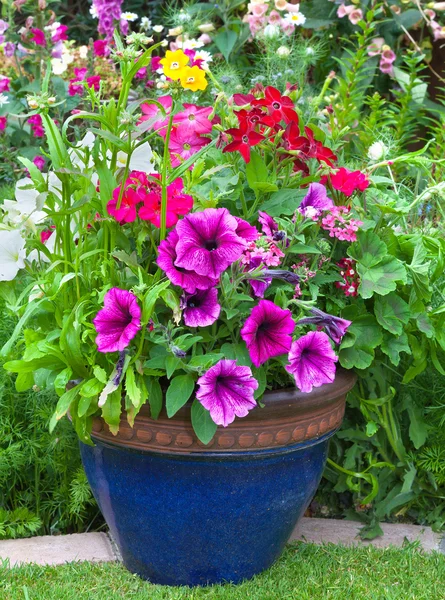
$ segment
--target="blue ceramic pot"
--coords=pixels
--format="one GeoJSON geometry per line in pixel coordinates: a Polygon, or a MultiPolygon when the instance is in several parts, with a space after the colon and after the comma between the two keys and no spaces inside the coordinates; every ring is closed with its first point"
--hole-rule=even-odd
{"type": "Polygon", "coordinates": [[[249,578],[267,568],[279,557],[298,520],[303,514],[317,489],[325,464],[329,439],[340,425],[344,410],[345,394],[354,384],[354,376],[344,371],[339,371],[336,381],[305,395],[291,389],[264,395],[265,408],[254,409],[245,419],[239,419],[226,429],[219,428],[212,442],[205,447],[195,438],[190,422],[190,408],[186,407],[172,419],[162,416],[155,422],[146,411],[139,415],[132,430],[123,419],[118,436],[113,437],[99,418],[94,425],[95,448],[81,444],[83,463],[95,496],[128,569],[153,583],[194,586],[225,582],[237,582],[249,578]]]}

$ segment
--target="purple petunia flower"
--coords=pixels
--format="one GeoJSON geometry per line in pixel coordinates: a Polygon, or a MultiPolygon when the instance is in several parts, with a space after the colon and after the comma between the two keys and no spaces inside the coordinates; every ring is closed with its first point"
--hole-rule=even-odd
{"type": "Polygon", "coordinates": [[[284,368],[294,376],[296,386],[303,392],[308,393],[312,391],[313,387],[319,387],[326,383],[330,383],[334,381],[336,369],[335,363],[338,359],[330,344],[328,336],[323,332],[314,331],[316,332],[310,332],[293,342],[289,355],[289,359],[290,363],[284,368]]]}
{"type": "Polygon", "coordinates": [[[238,221],[225,209],[208,208],[203,211],[187,215],[184,219],[178,222],[176,228],[179,238],[176,248],[177,258],[174,265],[207,277],[217,278],[230,265],[240,257],[247,244],[246,240],[237,235],[238,221]]]}
{"type": "Polygon", "coordinates": [[[272,357],[278,356],[289,352],[292,344],[292,340],[291,335],[295,327],[290,310],[286,310],[282,309],[269,300],[261,300],[257,306],[253,308],[251,313],[240,332],[242,338],[246,343],[252,363],[258,367],[272,357]]]}
{"type": "Polygon", "coordinates": [[[262,227],[263,231],[265,235],[272,238],[275,233],[279,230],[277,222],[269,215],[265,212],[259,210],[258,215],[259,215],[258,220],[262,227]]]}
{"type": "Polygon", "coordinates": [[[258,386],[258,382],[253,376],[250,368],[246,366],[238,366],[235,360],[229,360],[223,359],[213,366],[203,375],[198,380],[199,389],[196,394],[198,401],[209,411],[212,419],[216,424],[226,427],[235,420],[235,416],[242,417],[246,416],[250,410],[257,405],[253,395],[258,386]]]}
{"type": "Polygon", "coordinates": [[[308,192],[302,201],[298,209],[298,210],[304,217],[316,220],[322,212],[331,209],[334,205],[332,199],[328,197],[325,186],[315,182],[310,184],[308,192]]]}
{"type": "Polygon", "coordinates": [[[352,322],[326,313],[316,308],[311,308],[310,312],[314,315],[310,317],[305,317],[297,322],[296,325],[314,324],[324,328],[327,334],[335,343],[339,344],[352,322]]]}
{"type": "Polygon", "coordinates": [[[161,242],[158,248],[158,255],[157,264],[162,269],[173,284],[183,288],[187,292],[192,294],[199,290],[203,290],[217,285],[217,279],[209,278],[176,266],[175,263],[177,257],[176,250],[176,246],[179,238],[176,230],[172,230],[164,241],[161,242]]]}
{"type": "MultiPolygon", "coordinates": [[[[253,292],[256,297],[263,298],[266,290],[272,282],[272,277],[261,276],[263,277],[260,279],[250,279],[249,282],[253,292]]],[[[261,257],[252,257],[250,263],[251,271],[255,270],[259,267],[264,265],[262,261],[261,257]]],[[[263,275],[265,271],[264,269],[263,275]]]]}
{"type": "Polygon", "coordinates": [[[248,241],[255,241],[261,236],[257,229],[246,221],[236,216],[235,218],[238,224],[236,231],[236,234],[241,237],[248,241]]]}
{"type": "Polygon", "coordinates": [[[112,288],[105,294],[104,301],[104,308],[99,311],[93,321],[95,327],[98,334],[95,340],[99,351],[104,353],[109,352],[121,351],[125,349],[140,330],[141,326],[140,320],[141,316],[141,309],[138,303],[136,296],[131,292],[117,288],[112,288]]]}
{"type": "Polygon", "coordinates": [[[183,310],[184,321],[187,326],[194,327],[205,327],[213,324],[219,317],[221,308],[218,302],[218,293],[216,288],[211,288],[206,290],[198,290],[193,294],[184,294],[181,300],[181,307],[183,310]]]}

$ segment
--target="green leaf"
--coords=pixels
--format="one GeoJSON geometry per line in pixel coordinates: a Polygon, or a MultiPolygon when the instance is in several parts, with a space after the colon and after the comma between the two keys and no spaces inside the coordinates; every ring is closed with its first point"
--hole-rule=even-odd
{"type": "Polygon", "coordinates": [[[192,405],[191,412],[191,419],[193,428],[199,440],[206,446],[211,440],[216,432],[217,426],[212,419],[208,410],[204,408],[200,402],[195,398],[192,405]]]}
{"type": "Polygon", "coordinates": [[[87,412],[90,407],[93,398],[91,397],[83,397],[81,396],[79,401],[77,404],[77,411],[78,417],[82,418],[87,412]]]}
{"type": "Polygon", "coordinates": [[[387,257],[387,245],[380,239],[378,235],[370,231],[359,231],[357,234],[357,241],[350,246],[348,254],[363,266],[367,267],[371,267],[380,263],[383,258],[387,257]]]}
{"type": "Polygon", "coordinates": [[[151,418],[157,419],[162,409],[163,399],[163,395],[161,387],[158,380],[150,377],[146,377],[145,381],[148,393],[148,402],[149,400],[151,418]]]}
{"type": "Polygon", "coordinates": [[[377,320],[382,327],[394,335],[401,335],[403,331],[403,326],[408,323],[410,316],[410,309],[408,304],[401,297],[394,293],[391,293],[383,297],[377,297],[375,303],[374,310],[377,320]]]}
{"type": "Polygon", "coordinates": [[[263,159],[259,153],[252,149],[250,162],[246,166],[246,175],[249,186],[256,192],[257,190],[256,185],[261,182],[268,182],[268,170],[266,165],[263,159]]]}
{"type": "Polygon", "coordinates": [[[385,295],[395,290],[397,286],[397,282],[401,282],[406,283],[406,269],[402,262],[395,258],[388,256],[379,263],[371,267],[365,267],[358,263],[357,270],[360,276],[360,284],[358,290],[363,299],[371,298],[374,293],[381,295],[385,295]]]}
{"type": "Polygon", "coordinates": [[[365,314],[354,319],[345,336],[340,347],[339,356],[340,364],[347,369],[355,368],[364,369],[368,367],[372,364],[374,357],[374,350],[382,341],[383,336],[382,331],[375,318],[369,314],[365,314]]]}
{"type": "Polygon", "coordinates": [[[50,432],[52,432],[55,426],[59,420],[65,416],[70,407],[70,406],[77,396],[79,392],[80,388],[82,384],[79,384],[67,391],[59,398],[54,415],[53,416],[50,423],[50,432]]]}
{"type": "Polygon", "coordinates": [[[112,434],[117,435],[119,429],[121,412],[122,410],[122,397],[121,386],[118,389],[110,393],[107,398],[106,402],[102,408],[102,416],[104,420],[108,425],[112,434]]]}
{"type": "Polygon", "coordinates": [[[34,374],[31,372],[27,373],[19,373],[16,379],[15,384],[15,389],[19,392],[24,392],[32,388],[34,384],[34,374]]]}
{"type": "Polygon", "coordinates": [[[284,188],[272,194],[269,200],[261,204],[260,210],[265,212],[274,217],[279,217],[285,215],[293,215],[297,209],[307,192],[307,190],[297,189],[288,189],[284,188]]]}
{"type": "Polygon", "coordinates": [[[81,397],[91,398],[98,395],[102,391],[103,387],[103,383],[94,377],[85,381],[82,385],[80,392],[81,397]]]}
{"type": "Polygon", "coordinates": [[[409,436],[415,448],[418,449],[425,444],[428,436],[428,427],[424,417],[424,411],[419,406],[418,407],[410,397],[407,397],[411,400],[406,402],[406,409],[408,413],[410,421],[409,432],[409,436]]]}
{"type": "Polygon", "coordinates": [[[85,365],[86,360],[85,359],[84,353],[81,348],[80,331],[79,324],[75,322],[76,313],[82,303],[78,303],[73,309],[69,315],[65,320],[63,325],[59,343],[62,352],[66,359],[67,364],[73,369],[74,374],[82,378],[89,378],[89,373],[85,365]]]}
{"type": "Polygon", "coordinates": [[[400,336],[395,337],[387,333],[384,333],[383,340],[381,345],[381,349],[390,359],[392,363],[396,366],[398,366],[400,362],[400,353],[405,352],[411,355],[411,350],[408,343],[408,339],[407,335],[404,331],[400,336]]]}
{"type": "Polygon", "coordinates": [[[372,437],[377,432],[379,428],[378,424],[374,421],[369,421],[366,426],[366,434],[368,437],[372,437]]]}
{"type": "Polygon", "coordinates": [[[195,384],[193,377],[189,374],[185,375],[180,375],[173,378],[167,391],[166,396],[166,408],[168,417],[174,416],[179,409],[187,403],[194,390],[195,384]]]}
{"type": "Polygon", "coordinates": [[[72,369],[68,367],[59,372],[54,381],[54,387],[56,392],[59,397],[66,391],[66,387],[73,374],[72,369]]]}
{"type": "Polygon", "coordinates": [[[153,312],[156,302],[160,296],[161,292],[169,287],[170,283],[168,280],[161,282],[156,284],[149,289],[144,297],[143,306],[142,324],[144,325],[147,324],[153,312]]]}
{"type": "Polygon", "coordinates": [[[227,63],[230,55],[233,50],[237,40],[237,34],[234,30],[227,29],[214,37],[213,36],[213,41],[219,50],[223,55],[227,63]]]}
{"type": "Polygon", "coordinates": [[[135,384],[140,393],[139,401],[137,405],[135,405],[132,403],[126,407],[127,413],[127,420],[131,427],[133,427],[135,418],[139,412],[142,406],[147,402],[148,396],[148,392],[145,381],[145,378],[138,373],[136,376],[136,382],[135,384]]]}
{"type": "Polygon", "coordinates": [[[169,380],[173,374],[180,364],[181,360],[172,355],[166,357],[165,361],[165,365],[167,377],[169,380]]]}
{"type": "Polygon", "coordinates": [[[108,378],[105,370],[98,365],[94,365],[93,372],[95,376],[102,384],[106,384],[108,380],[108,378]]]}
{"type": "Polygon", "coordinates": [[[141,400],[141,390],[137,387],[136,382],[134,370],[132,364],[127,368],[125,384],[126,391],[134,407],[139,407],[141,400]]]}

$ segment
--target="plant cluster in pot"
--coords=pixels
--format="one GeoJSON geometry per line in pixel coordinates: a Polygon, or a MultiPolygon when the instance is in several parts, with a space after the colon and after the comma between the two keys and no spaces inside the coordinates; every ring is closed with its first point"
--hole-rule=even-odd
{"type": "Polygon", "coordinates": [[[355,298],[360,282],[348,253],[362,224],[352,201],[370,184],[364,174],[336,167],[336,154],[313,136],[317,125],[302,125],[295,109],[296,91],[291,87],[284,93],[272,87],[229,98],[219,92],[213,103],[206,84],[219,88],[211,73],[190,65],[183,51],[167,52],[161,63],[169,79],[168,94],[140,103],[127,104],[131,78],[149,61],[153,47],[142,52],[136,42],[124,48],[118,40],[114,58],[121,63],[123,84],[119,100],[102,100],[94,89],[88,90],[96,112],[83,111],[68,118],[60,132],[50,115],[47,90],[29,101],[42,118],[51,154],[51,170],[43,175],[30,165],[26,191],[33,196],[36,208],[15,226],[12,218],[20,209],[20,199],[5,209],[4,234],[17,246],[17,260],[2,270],[2,278],[20,285],[27,305],[18,326],[3,351],[8,354],[23,327],[26,347],[22,359],[8,361],[5,368],[18,373],[17,389],[51,385],[60,396],[50,428],[68,413],[81,441],[82,460],[94,493],[128,569],[156,583],[198,585],[249,578],[274,563],[316,490],[325,465],[328,442],[342,421],[346,395],[355,383],[355,375],[337,366],[340,343],[350,350],[355,338],[347,332],[350,322],[339,311],[355,298]],[[74,120],[90,128],[80,141],[74,142],[70,126],[74,120]],[[192,104],[187,94],[202,90],[201,101],[192,104]]]}

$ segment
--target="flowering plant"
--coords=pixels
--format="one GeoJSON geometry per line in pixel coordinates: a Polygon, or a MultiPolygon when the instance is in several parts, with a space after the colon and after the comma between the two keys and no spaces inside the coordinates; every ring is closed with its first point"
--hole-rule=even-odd
{"type": "Polygon", "coordinates": [[[50,116],[46,90],[32,98],[48,140],[51,168],[46,175],[29,165],[30,178],[23,183],[27,201],[6,202],[0,241],[0,276],[4,298],[21,317],[2,354],[8,354],[23,329],[25,347],[21,360],[9,360],[4,368],[17,373],[16,389],[25,390],[34,385],[54,387],[59,397],[51,428],[69,411],[80,440],[89,443],[93,416],[100,413],[114,434],[118,431],[123,408],[131,425],[144,402],[149,404],[154,419],[164,407],[169,418],[190,400],[193,429],[204,444],[210,441],[218,425],[226,426],[259,404],[266,388],[294,385],[304,393],[334,380],[337,362],[348,368],[367,369],[373,362],[378,345],[397,364],[400,352],[411,352],[404,330],[410,320],[408,302],[395,292],[409,281],[404,259],[387,253],[393,238],[380,239],[364,198],[372,179],[362,171],[343,168],[323,129],[313,122],[303,123],[296,109],[297,90],[291,85],[285,91],[269,86],[227,98],[210,71],[188,66],[189,58],[183,50],[169,51],[160,63],[169,82],[169,93],[157,98],[128,103],[132,77],[150,62],[154,45],[145,50],[139,37],[125,49],[116,35],[113,58],[121,65],[122,87],[118,100],[100,101],[100,91],[90,90],[92,108],[67,118],[60,133],[50,116]],[[206,88],[210,81],[217,96],[212,106],[201,106],[195,93],[206,88]],[[73,139],[70,127],[77,118],[90,124],[88,133],[80,140],[73,139]]]}

